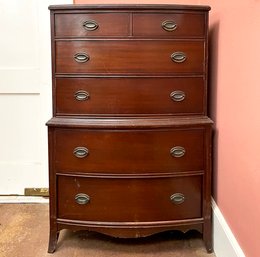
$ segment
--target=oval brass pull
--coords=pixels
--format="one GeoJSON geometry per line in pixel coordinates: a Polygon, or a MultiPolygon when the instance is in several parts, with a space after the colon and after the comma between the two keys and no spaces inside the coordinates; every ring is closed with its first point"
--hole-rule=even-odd
{"type": "Polygon", "coordinates": [[[76,195],[75,198],[76,203],[81,204],[79,205],[84,205],[89,203],[90,201],[90,197],[86,194],[80,193],[76,195]]]}
{"type": "Polygon", "coordinates": [[[171,58],[173,62],[180,63],[184,62],[187,58],[185,53],[181,52],[175,52],[171,54],[171,58]]]}
{"type": "Polygon", "coordinates": [[[174,193],[176,194],[172,194],[170,197],[171,202],[175,204],[181,204],[185,201],[185,197],[184,194],[180,193],[174,193]]]}
{"type": "Polygon", "coordinates": [[[169,32],[173,31],[177,29],[177,24],[173,21],[165,20],[167,21],[162,22],[161,26],[162,26],[163,29],[169,32]]]}
{"type": "Polygon", "coordinates": [[[83,158],[87,156],[88,156],[89,152],[89,150],[85,147],[76,147],[73,152],[74,155],[78,158],[83,158]]]}
{"type": "Polygon", "coordinates": [[[89,31],[93,31],[97,29],[98,29],[99,26],[97,22],[93,20],[88,20],[84,22],[83,25],[84,28],[89,31]]]}
{"type": "Polygon", "coordinates": [[[179,158],[184,156],[186,151],[185,152],[185,148],[180,146],[176,146],[172,148],[171,147],[170,154],[173,156],[171,157],[179,158]]]}
{"type": "Polygon", "coordinates": [[[84,53],[76,53],[74,56],[75,61],[81,63],[83,63],[89,61],[90,58],[88,54],[84,53]]]}
{"type": "Polygon", "coordinates": [[[77,91],[74,95],[75,99],[79,101],[85,101],[89,99],[90,97],[89,93],[88,92],[83,90],[81,90],[77,91]]]}
{"type": "Polygon", "coordinates": [[[171,92],[170,96],[172,100],[176,102],[180,102],[184,100],[186,95],[185,96],[185,92],[178,90],[171,92]]]}

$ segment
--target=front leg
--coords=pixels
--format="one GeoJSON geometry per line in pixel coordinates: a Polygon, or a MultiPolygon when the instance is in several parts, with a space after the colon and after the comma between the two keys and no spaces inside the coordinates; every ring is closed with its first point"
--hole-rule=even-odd
{"type": "Polygon", "coordinates": [[[58,229],[50,229],[49,240],[48,253],[54,253],[54,252],[56,249],[59,236],[59,231],[56,230],[58,229]]]}

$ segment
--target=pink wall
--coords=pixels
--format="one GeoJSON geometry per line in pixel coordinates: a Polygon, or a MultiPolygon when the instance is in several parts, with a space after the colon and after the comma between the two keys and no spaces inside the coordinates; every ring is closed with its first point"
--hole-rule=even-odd
{"type": "Polygon", "coordinates": [[[220,0],[216,1],[210,0],[184,0],[174,1],[167,0],[161,1],[149,0],[94,0],[90,1],[82,0],[76,0],[75,3],[162,3],[201,4],[209,5],[213,8],[210,13],[210,61],[212,110],[211,112],[216,126],[215,132],[214,197],[222,213],[247,257],[259,257],[260,249],[259,239],[260,221],[260,205],[258,201],[260,197],[260,118],[258,112],[260,108],[260,0],[220,0]]]}
{"type": "Polygon", "coordinates": [[[260,2],[255,0],[248,0],[230,1],[223,0],[219,1],[202,1],[212,6],[211,19],[211,61],[212,65],[211,72],[212,76],[211,86],[213,86],[212,99],[214,99],[213,116],[216,123],[216,134],[215,143],[216,147],[215,166],[215,180],[214,197],[221,211],[232,230],[246,256],[251,257],[258,257],[260,252],[260,244],[258,243],[260,223],[260,206],[257,201],[260,195],[260,134],[260,116],[256,114],[260,107],[260,2]]]}

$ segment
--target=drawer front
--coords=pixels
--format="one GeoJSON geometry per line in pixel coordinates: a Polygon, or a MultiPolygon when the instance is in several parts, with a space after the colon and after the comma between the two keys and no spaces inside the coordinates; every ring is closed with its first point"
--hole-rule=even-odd
{"type": "Polygon", "coordinates": [[[204,72],[204,42],[200,41],[176,41],[170,40],[164,41],[160,40],[156,41],[140,40],[123,40],[119,41],[111,40],[107,41],[99,40],[86,40],[82,41],[56,41],[56,73],[101,73],[105,74],[116,73],[150,73],[188,73],[186,72],[199,73],[204,72]]]}
{"type": "Polygon", "coordinates": [[[162,14],[156,13],[158,14],[133,14],[133,36],[161,36],[171,38],[187,38],[204,37],[205,33],[205,18],[204,14],[196,14],[188,13],[184,14],[178,13],[160,13],[162,14]]]}
{"type": "Polygon", "coordinates": [[[58,176],[58,218],[69,219],[92,221],[113,222],[122,222],[169,221],[179,219],[197,218],[201,217],[201,198],[202,176],[168,178],[121,179],[112,178],[106,179],[58,176]]]}
{"type": "Polygon", "coordinates": [[[205,87],[203,78],[194,77],[196,78],[56,78],[56,114],[61,115],[84,115],[105,114],[103,115],[148,114],[152,115],[161,114],[202,114],[206,111],[204,110],[205,102],[205,87]]]}
{"type": "Polygon", "coordinates": [[[109,36],[129,36],[129,14],[125,13],[85,13],[81,14],[55,14],[55,37],[86,37],[109,36]]]}
{"type": "Polygon", "coordinates": [[[193,171],[200,171],[204,169],[204,129],[176,130],[137,130],[139,131],[131,130],[95,130],[73,129],[56,129],[56,133],[55,138],[56,144],[54,148],[55,153],[56,169],[59,172],[115,173],[123,174],[138,173],[151,173],[193,171]]]}

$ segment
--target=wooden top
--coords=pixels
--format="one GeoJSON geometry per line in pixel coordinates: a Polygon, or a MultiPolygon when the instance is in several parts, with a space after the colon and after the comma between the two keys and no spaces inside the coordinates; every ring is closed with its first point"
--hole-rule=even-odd
{"type": "Polygon", "coordinates": [[[94,5],[78,4],[69,4],[67,5],[53,5],[49,6],[50,11],[51,10],[109,10],[155,10],[159,9],[164,10],[185,10],[196,11],[194,10],[201,11],[208,11],[212,8],[210,6],[200,5],[190,5],[168,4],[98,4],[94,5]]]}

